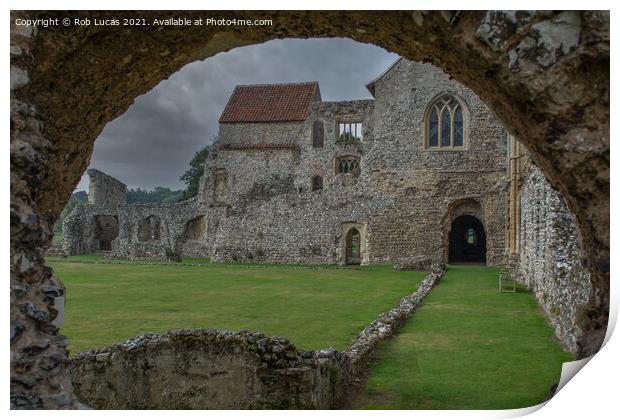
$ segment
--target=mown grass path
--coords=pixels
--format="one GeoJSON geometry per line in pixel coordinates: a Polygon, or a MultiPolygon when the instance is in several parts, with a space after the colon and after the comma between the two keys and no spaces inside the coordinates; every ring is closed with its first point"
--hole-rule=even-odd
{"type": "Polygon", "coordinates": [[[360,408],[437,409],[501,409],[525,407],[537,404],[546,399],[552,386],[559,381],[562,363],[573,359],[572,355],[562,350],[532,295],[519,287],[517,293],[497,293],[497,269],[485,267],[450,267],[441,282],[432,290],[423,303],[397,336],[381,345],[377,353],[376,362],[372,365],[365,393],[355,405],[360,408]]]}
{"type": "MultiPolygon", "coordinates": [[[[233,265],[185,266],[106,264],[86,264],[64,259],[49,258],[48,262],[67,287],[65,323],[60,332],[69,337],[71,353],[122,341],[145,332],[161,332],[175,328],[209,327],[236,330],[244,328],[289,338],[298,348],[319,349],[331,346],[343,350],[378,314],[395,306],[402,297],[416,290],[425,274],[414,272],[394,272],[390,266],[375,266],[356,269],[233,265]]],[[[97,261],[97,257],[83,259],[97,261]]]]}

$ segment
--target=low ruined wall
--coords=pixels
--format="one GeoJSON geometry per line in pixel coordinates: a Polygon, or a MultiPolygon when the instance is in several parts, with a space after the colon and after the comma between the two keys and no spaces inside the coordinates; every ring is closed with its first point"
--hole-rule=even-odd
{"type": "Polygon", "coordinates": [[[344,352],[350,360],[352,377],[358,377],[367,368],[373,357],[378,345],[383,341],[388,339],[395,335],[419,306],[422,301],[439,281],[444,273],[445,267],[441,264],[435,264],[415,292],[403,298],[395,308],[381,314],[359,334],[356,339],[344,352]]]}
{"type": "Polygon", "coordinates": [[[577,350],[577,341],[582,333],[577,324],[578,306],[587,302],[591,288],[588,273],[581,262],[582,257],[578,241],[578,233],[575,223],[562,198],[552,188],[538,169],[531,167],[522,187],[521,194],[521,240],[519,262],[517,270],[520,280],[532,290],[541,306],[548,316],[557,336],[567,349],[574,352],[577,350]]]}
{"type": "Polygon", "coordinates": [[[65,253],[70,255],[95,253],[99,251],[96,234],[95,217],[105,215],[117,218],[119,229],[117,237],[112,240],[110,256],[117,258],[137,260],[145,259],[168,260],[170,252],[189,257],[209,257],[209,243],[205,233],[206,227],[199,237],[187,238],[187,226],[191,221],[204,216],[206,211],[203,205],[195,197],[182,202],[169,204],[149,203],[118,205],[111,204],[101,205],[81,204],[76,206],[63,222],[63,248],[65,253]],[[159,221],[156,238],[150,239],[140,238],[140,225],[149,217],[156,217],[159,221]]]}
{"type": "Polygon", "coordinates": [[[345,404],[349,381],[348,362],[345,354],[332,350],[313,351],[299,350],[286,339],[247,331],[233,332],[211,329],[172,330],[164,334],[149,334],[118,344],[76,355],[71,361],[69,369],[75,392],[82,401],[96,409],[324,409],[341,407],[345,404]]]}

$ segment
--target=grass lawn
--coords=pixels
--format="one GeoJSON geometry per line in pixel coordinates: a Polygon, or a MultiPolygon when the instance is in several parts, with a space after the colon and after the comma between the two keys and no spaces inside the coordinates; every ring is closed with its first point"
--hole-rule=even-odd
{"type": "Polygon", "coordinates": [[[521,289],[514,293],[498,293],[497,269],[484,267],[451,267],[443,279],[430,293],[419,310],[412,316],[399,335],[380,345],[376,362],[372,365],[365,395],[357,402],[360,408],[437,409],[503,409],[524,407],[541,403],[549,394],[551,386],[559,381],[562,363],[573,359],[572,355],[562,350],[532,295],[521,289]]]}
{"type": "MultiPolygon", "coordinates": [[[[161,332],[175,328],[209,327],[236,330],[244,328],[289,338],[300,348],[318,349],[330,346],[342,350],[380,313],[396,305],[401,298],[415,290],[425,274],[416,272],[394,272],[390,266],[374,266],[355,269],[265,266],[226,265],[212,264],[208,266],[142,265],[112,264],[87,264],[59,258],[48,258],[47,262],[64,282],[67,289],[65,323],[60,332],[69,337],[71,353],[122,341],[145,332],[161,332]]],[[[81,257],[82,260],[96,261],[98,257],[81,257]]]]}

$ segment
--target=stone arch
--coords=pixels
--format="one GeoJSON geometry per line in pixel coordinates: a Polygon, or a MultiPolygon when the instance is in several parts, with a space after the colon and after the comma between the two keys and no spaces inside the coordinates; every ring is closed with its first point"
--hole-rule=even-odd
{"type": "Polygon", "coordinates": [[[351,221],[341,223],[341,233],[338,242],[338,255],[339,253],[338,263],[342,265],[358,264],[365,265],[369,263],[369,259],[367,241],[368,241],[367,232],[367,224],[363,222],[351,221]],[[351,249],[353,239],[355,242],[355,249],[351,249]],[[355,251],[353,256],[351,251],[355,251]],[[352,237],[356,235],[356,239],[352,237]]]}
{"type": "MultiPolygon", "coordinates": [[[[130,11],[30,12],[11,12],[11,255],[11,284],[28,284],[32,293],[11,300],[11,323],[23,332],[12,337],[11,349],[19,355],[35,340],[53,343],[34,358],[63,353],[66,345],[54,328],[45,328],[19,311],[28,299],[43,310],[56,311],[36,290],[44,285],[64,286],[44,265],[43,252],[52,242],[52,227],[88,164],[95,139],[106,123],[123,113],[135,99],[186,64],[232,48],[277,38],[322,36],[345,37],[377,45],[415,61],[430,61],[475,92],[527,148],[536,164],[565,199],[581,233],[584,262],[590,272],[593,290],[588,304],[581,311],[579,357],[590,355],[599,350],[605,335],[609,309],[609,205],[610,201],[609,108],[609,13],[604,11],[535,12],[471,11],[400,11],[350,12],[344,22],[341,12],[308,12],[236,11],[238,19],[273,19],[274,25],[251,28],[202,26],[157,28],[153,26],[121,30],[108,26],[71,26],[45,32],[15,25],[15,18],[59,17],[132,18],[130,11]],[[376,24],[389,18],[391,25],[376,24]]],[[[15,373],[15,379],[39,378],[28,390],[17,385],[12,389],[11,404],[34,408],[65,408],[78,406],[65,373],[42,371],[35,362],[27,371],[15,373]]],[[[175,17],[175,11],[142,11],[145,19],[175,17]]],[[[208,12],[214,19],[227,18],[227,11],[208,12]]],[[[188,18],[202,18],[204,12],[184,12],[188,18]]]]}
{"type": "MultiPolygon", "coordinates": [[[[491,248],[493,241],[489,239],[485,218],[482,206],[478,200],[471,198],[465,198],[456,200],[449,205],[443,219],[443,258],[445,262],[450,262],[450,254],[451,234],[454,221],[458,218],[464,216],[470,216],[480,221],[485,233],[485,240],[487,250],[491,248]]],[[[487,251],[486,259],[487,261],[489,256],[487,251]]],[[[494,256],[491,252],[491,260],[494,256]]]]}

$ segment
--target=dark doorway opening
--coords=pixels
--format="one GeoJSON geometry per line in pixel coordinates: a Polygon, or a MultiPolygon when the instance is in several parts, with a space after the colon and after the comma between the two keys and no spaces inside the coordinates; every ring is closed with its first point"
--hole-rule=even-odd
{"type": "Polygon", "coordinates": [[[449,238],[449,263],[477,263],[486,264],[486,237],[483,225],[476,217],[468,215],[464,215],[456,218],[452,223],[449,238]]]}
{"type": "Polygon", "coordinates": [[[355,228],[351,228],[347,233],[346,240],[346,264],[351,265],[359,265],[361,262],[360,250],[361,244],[361,236],[359,231],[355,228]]]}
{"type": "Polygon", "coordinates": [[[119,232],[118,220],[117,216],[103,215],[95,216],[95,234],[96,246],[99,251],[112,251],[112,241],[118,236],[119,232]]]}

